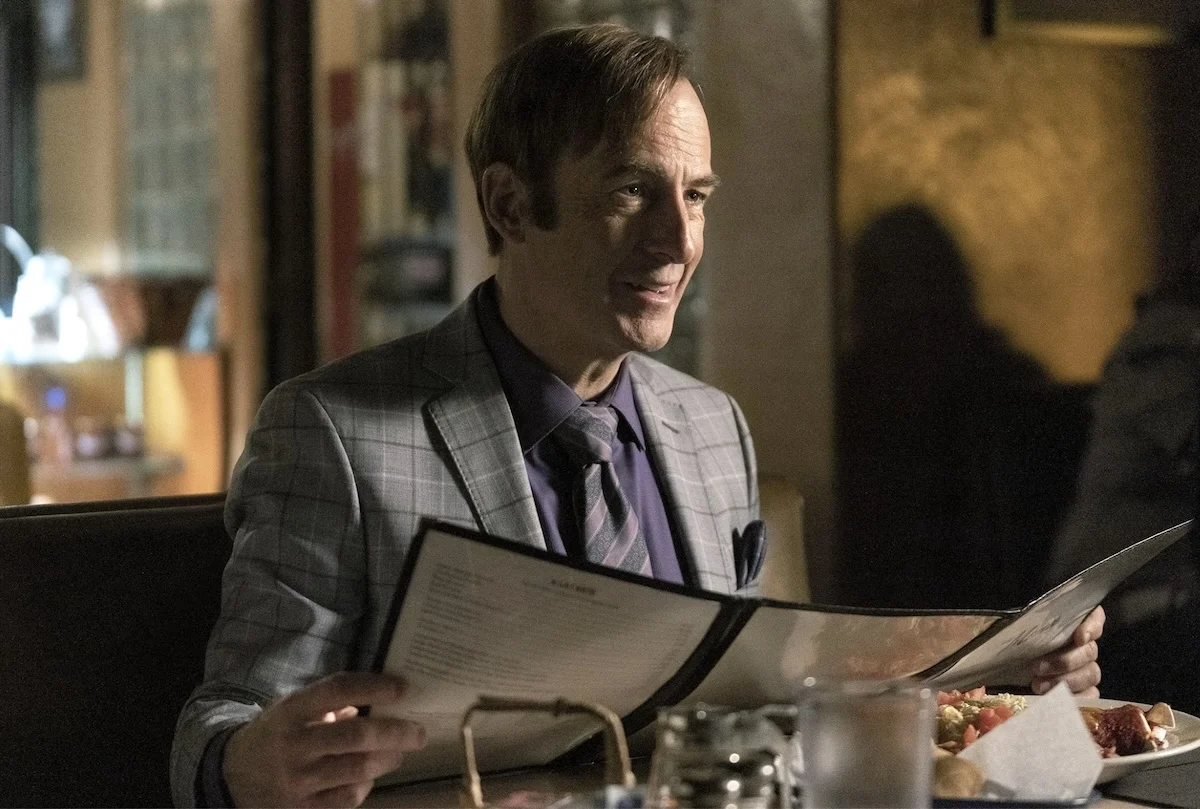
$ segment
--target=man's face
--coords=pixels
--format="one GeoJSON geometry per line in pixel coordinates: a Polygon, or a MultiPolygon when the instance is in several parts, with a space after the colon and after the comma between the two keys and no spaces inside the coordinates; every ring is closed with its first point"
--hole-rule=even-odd
{"type": "Polygon", "coordinates": [[[557,208],[557,226],[549,230],[530,227],[503,290],[506,307],[520,307],[517,319],[526,323],[524,339],[553,366],[576,368],[618,358],[632,350],[652,351],[663,347],[670,336],[677,307],[703,252],[704,204],[717,184],[710,165],[710,142],[706,117],[697,95],[687,81],[678,82],[636,138],[617,151],[603,143],[583,156],[566,153],[557,162],[553,186],[557,208]],[[530,341],[532,327],[542,332],[530,341]]]}

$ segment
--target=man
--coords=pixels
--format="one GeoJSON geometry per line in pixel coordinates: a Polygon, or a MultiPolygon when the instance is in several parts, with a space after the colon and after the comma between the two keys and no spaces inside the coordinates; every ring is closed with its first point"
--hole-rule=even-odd
{"type": "MultiPolygon", "coordinates": [[[[758,514],[754,453],[744,418],[730,397],[641,355],[667,343],[676,308],[703,252],[704,207],[715,188],[705,114],[677,47],[615,26],[593,26],[544,34],[517,50],[492,73],[467,131],[467,149],[491,250],[498,258],[497,274],[435,329],[361,354],[285,383],[266,397],[234,477],[226,518],[236,546],[224,580],[222,615],[210,646],[206,679],[181,714],[173,757],[173,785],[178,803],[232,801],[240,805],[343,805],[360,803],[377,777],[401,765],[404,753],[423,744],[422,729],[402,720],[358,716],[354,706],[401,700],[403,683],[368,673],[409,542],[422,515],[457,522],[528,544],[592,559],[598,543],[605,563],[722,592],[754,586],[737,575],[733,540],[758,514]],[[567,427],[604,421],[612,461],[580,469],[571,446],[585,442],[567,427]],[[589,479],[612,505],[598,524],[576,522],[574,509],[589,479]]],[[[1076,686],[1089,687],[1095,645],[1083,644],[1046,661],[1051,678],[1070,671],[1076,686]]]]}

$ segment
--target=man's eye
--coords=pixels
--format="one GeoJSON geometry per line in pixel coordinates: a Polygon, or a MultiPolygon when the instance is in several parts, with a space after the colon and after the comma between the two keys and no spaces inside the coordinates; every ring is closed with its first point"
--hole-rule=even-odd
{"type": "Polygon", "coordinates": [[[696,203],[702,203],[706,200],[708,195],[702,192],[695,190],[690,190],[686,192],[685,197],[689,202],[696,203]]]}
{"type": "Polygon", "coordinates": [[[638,197],[643,196],[644,192],[643,186],[639,184],[633,183],[634,184],[629,184],[623,187],[622,192],[630,196],[638,197]]]}

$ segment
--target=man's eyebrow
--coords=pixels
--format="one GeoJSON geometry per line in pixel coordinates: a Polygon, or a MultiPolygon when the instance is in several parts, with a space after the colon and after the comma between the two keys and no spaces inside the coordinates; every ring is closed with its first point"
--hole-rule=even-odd
{"type": "MultiPolygon", "coordinates": [[[[610,172],[610,176],[615,177],[633,174],[657,177],[662,175],[662,171],[648,163],[637,161],[627,161],[615,166],[610,172]]],[[[720,185],[720,179],[714,172],[688,182],[689,186],[713,189],[720,185]]]]}

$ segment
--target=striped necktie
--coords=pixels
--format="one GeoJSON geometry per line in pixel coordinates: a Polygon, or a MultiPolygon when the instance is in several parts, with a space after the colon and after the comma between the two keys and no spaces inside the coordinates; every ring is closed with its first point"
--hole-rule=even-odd
{"type": "Polygon", "coordinates": [[[641,534],[637,517],[623,493],[612,465],[612,446],[616,436],[617,414],[611,407],[580,405],[552,432],[553,438],[564,451],[577,475],[573,486],[572,501],[578,528],[588,561],[650,577],[652,573],[646,543],[641,534]]]}

